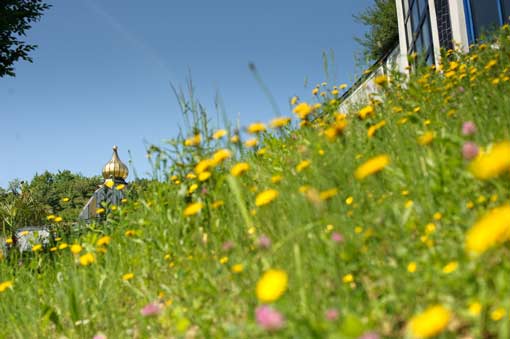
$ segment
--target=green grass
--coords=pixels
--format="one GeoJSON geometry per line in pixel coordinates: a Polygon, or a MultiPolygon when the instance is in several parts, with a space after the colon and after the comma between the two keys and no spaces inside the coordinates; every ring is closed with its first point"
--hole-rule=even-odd
{"type": "Polygon", "coordinates": [[[11,338],[51,337],[90,338],[101,331],[110,338],[226,337],[255,338],[266,336],[305,338],[356,338],[370,330],[388,338],[406,337],[408,320],[431,305],[442,304],[453,314],[439,338],[506,338],[510,337],[510,248],[507,243],[499,244],[478,257],[470,256],[465,249],[465,235],[479,217],[492,208],[510,203],[509,172],[490,180],[476,180],[461,152],[463,143],[471,139],[483,148],[510,138],[510,42],[507,27],[498,38],[498,49],[489,44],[474,47],[470,55],[449,55],[460,66],[448,75],[450,64],[446,62],[443,73],[425,67],[413,73],[406,82],[397,76],[381,92],[382,102],[373,102],[375,115],[362,121],[351,111],[344,132],[331,142],[323,132],[332,123],[339,102],[331,102],[330,87],[320,87],[329,94],[311,100],[323,103],[307,126],[264,133],[260,143],[267,150],[263,156],[238,144],[212,140],[200,115],[196,113],[194,126],[201,126],[202,144],[184,148],[181,140],[151,149],[153,162],[161,180],[152,183],[142,196],[112,212],[104,224],[92,225],[81,238],[63,240],[84,246],[82,253],[92,252],[98,260],[89,266],[81,266],[69,249],[36,253],[21,259],[13,258],[0,261],[0,281],[13,280],[13,287],[0,293],[0,337],[11,338]],[[288,290],[271,305],[286,318],[284,327],[271,333],[258,326],[254,312],[259,304],[254,287],[265,270],[272,268],[283,269],[289,276],[288,290]],[[184,178],[198,161],[225,147],[234,150],[235,157],[212,170],[212,177],[204,182],[184,178]],[[354,178],[355,169],[369,158],[386,153],[392,162],[380,172],[361,181],[354,178]],[[158,301],[167,304],[158,317],[143,317],[139,312],[146,304],[158,301]],[[280,192],[275,201],[256,208],[256,194],[271,188],[280,192]],[[238,161],[248,162],[250,169],[239,177],[230,176],[229,169],[238,161]],[[183,210],[191,201],[205,204],[199,214],[184,218],[183,210]],[[460,129],[465,121],[474,121],[478,130],[473,136],[463,136],[460,129]],[[98,250],[95,243],[104,234],[112,237],[105,254],[98,250]],[[429,145],[420,145],[416,139],[428,130],[436,135],[429,145]],[[384,119],[387,124],[368,139],[367,127],[384,119]],[[273,240],[269,249],[259,248],[257,241],[262,234],[273,240]],[[338,194],[328,200],[320,200],[319,193],[336,187],[338,194]],[[476,301],[483,305],[480,315],[469,314],[469,304],[476,301]],[[325,311],[333,308],[339,311],[338,320],[326,320],[325,311]],[[494,321],[492,312],[502,306],[506,311],[504,318],[494,321]],[[458,269],[444,274],[444,265],[458,261],[458,269]],[[306,159],[312,165],[298,173],[295,166],[306,159]],[[340,244],[331,240],[333,231],[344,236],[340,244]],[[433,222],[436,231],[425,237],[427,225],[433,222]],[[242,263],[244,270],[235,274],[230,267],[242,263]],[[409,273],[406,266],[415,261],[417,271],[409,273]],[[284,177],[279,184],[270,180],[275,174],[284,177]],[[124,282],[122,275],[133,272],[134,278],[124,282]],[[212,208],[214,201],[224,201],[223,207],[212,208]],[[353,283],[342,281],[347,274],[353,275],[353,283]],[[198,190],[188,194],[191,184],[198,184],[198,190]],[[223,248],[226,241],[234,245],[229,251],[223,248]],[[497,60],[493,67],[484,67],[492,60],[497,60]],[[127,230],[134,230],[134,236],[126,236],[127,230]],[[352,205],[345,201],[352,196],[352,205]]]}

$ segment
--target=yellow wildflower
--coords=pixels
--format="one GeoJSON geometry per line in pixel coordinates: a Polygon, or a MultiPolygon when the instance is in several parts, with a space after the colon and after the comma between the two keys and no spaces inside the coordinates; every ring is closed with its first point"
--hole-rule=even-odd
{"type": "Polygon", "coordinates": [[[298,98],[299,97],[295,96],[293,97],[292,97],[290,101],[291,105],[295,105],[297,103],[298,99],[298,98]]]}
{"type": "Polygon", "coordinates": [[[435,212],[433,216],[434,220],[438,221],[442,219],[442,213],[438,212],[435,212]]]}
{"type": "Polygon", "coordinates": [[[70,201],[70,198],[68,197],[64,197],[63,199],[62,197],[62,202],[64,202],[65,203],[70,201]]]}
{"type": "Polygon", "coordinates": [[[57,222],[57,223],[62,221],[64,219],[62,217],[58,216],[56,217],[55,217],[54,221],[57,222]]]}
{"type": "Polygon", "coordinates": [[[239,176],[245,172],[250,168],[248,163],[244,162],[242,162],[234,165],[231,170],[231,174],[234,176],[239,176]]]}
{"type": "Polygon", "coordinates": [[[259,149],[256,153],[256,154],[260,156],[266,154],[267,150],[268,149],[264,147],[264,148],[259,149]]]}
{"type": "Polygon", "coordinates": [[[443,273],[448,274],[453,272],[457,270],[459,265],[457,261],[454,261],[450,262],[442,268],[443,273]]]}
{"type": "Polygon", "coordinates": [[[32,251],[35,252],[42,250],[42,246],[41,244],[37,244],[32,247],[32,251]]]}
{"type": "Polygon", "coordinates": [[[332,198],[338,194],[338,189],[336,188],[332,188],[327,190],[319,192],[319,199],[322,200],[328,200],[332,198]]]}
{"type": "Polygon", "coordinates": [[[125,281],[126,281],[130,280],[134,278],[134,274],[132,273],[127,273],[123,275],[122,275],[121,279],[125,281]]]}
{"type": "Polygon", "coordinates": [[[503,319],[506,314],[506,310],[502,307],[499,307],[492,311],[490,315],[492,320],[497,321],[503,319]]]}
{"type": "Polygon", "coordinates": [[[475,177],[479,179],[490,179],[495,177],[510,169],[510,141],[504,141],[493,146],[491,150],[486,153],[479,156],[471,163],[470,170],[475,177]]]}
{"type": "Polygon", "coordinates": [[[282,182],[280,181],[284,178],[280,175],[275,175],[271,177],[271,182],[276,184],[277,183],[282,182]]]}
{"type": "MultiPolygon", "coordinates": [[[[195,167],[194,170],[196,174],[199,174],[207,170],[216,163],[213,162],[215,161],[210,159],[209,159],[206,159],[199,161],[195,167]]],[[[213,154],[213,158],[214,160],[214,155],[213,154]]]]}
{"type": "Polygon", "coordinates": [[[123,190],[125,188],[125,184],[119,184],[114,188],[118,190],[123,190]]]}
{"type": "Polygon", "coordinates": [[[276,269],[271,269],[266,271],[258,281],[256,287],[256,293],[257,297],[261,302],[265,303],[269,303],[274,301],[280,298],[283,294],[287,288],[288,282],[288,277],[286,272],[282,270],[276,269]]]}
{"type": "Polygon", "coordinates": [[[262,206],[268,204],[278,197],[279,192],[273,189],[268,189],[258,194],[256,197],[255,205],[258,206],[262,206]]]}
{"type": "Polygon", "coordinates": [[[312,91],[313,96],[314,95],[317,95],[319,91],[319,89],[318,88],[314,88],[312,91]]]}
{"type": "Polygon", "coordinates": [[[490,248],[509,239],[510,237],[510,205],[505,205],[493,209],[488,212],[477,221],[466,234],[465,247],[467,251],[473,254],[481,254],[490,248]]]}
{"type": "Polygon", "coordinates": [[[61,243],[58,247],[59,250],[62,250],[67,248],[68,246],[68,244],[66,243],[61,243]]]}
{"type": "Polygon", "coordinates": [[[257,123],[253,123],[248,126],[247,128],[247,132],[253,134],[261,133],[262,132],[266,131],[266,126],[264,123],[258,122],[257,123]]]}
{"type": "Polygon", "coordinates": [[[430,144],[433,140],[435,136],[434,132],[430,131],[428,131],[419,136],[417,140],[420,145],[426,145],[430,144]]]}
{"type": "Polygon", "coordinates": [[[234,273],[240,273],[244,270],[244,266],[241,264],[236,264],[231,267],[231,271],[234,273]]]}
{"type": "Polygon", "coordinates": [[[296,167],[296,171],[299,172],[300,172],[309,167],[311,163],[309,160],[302,160],[296,167]]]}
{"type": "Polygon", "coordinates": [[[291,120],[289,117],[279,117],[271,120],[270,125],[271,128],[280,128],[285,126],[289,124],[291,120]]]}
{"type": "Polygon", "coordinates": [[[45,218],[49,221],[55,219],[56,216],[52,214],[50,215],[49,215],[45,218]]]}
{"type": "Polygon", "coordinates": [[[407,271],[410,273],[414,273],[416,271],[417,267],[417,266],[416,262],[410,262],[407,267],[407,271]]]}
{"type": "Polygon", "coordinates": [[[188,192],[190,194],[197,190],[198,188],[198,184],[194,183],[196,184],[193,184],[189,187],[188,192]]]}
{"type": "Polygon", "coordinates": [[[436,229],[436,225],[434,223],[430,223],[426,225],[425,230],[426,234],[430,234],[434,233],[436,229]]]}
{"type": "Polygon", "coordinates": [[[136,231],[134,230],[128,230],[123,234],[127,237],[131,237],[136,235],[136,231]]]}
{"type": "Polygon", "coordinates": [[[104,185],[109,188],[112,188],[114,185],[114,181],[111,179],[107,179],[106,181],[105,179],[104,185]]]}
{"type": "Polygon", "coordinates": [[[220,149],[213,154],[212,159],[213,160],[212,164],[216,165],[231,157],[232,156],[232,152],[230,150],[226,149],[220,149]]]}
{"type": "Polygon", "coordinates": [[[12,288],[13,284],[13,282],[11,281],[5,281],[1,283],[0,284],[0,293],[5,291],[8,288],[12,288]]]}
{"type": "Polygon", "coordinates": [[[88,266],[93,263],[95,262],[95,256],[91,253],[87,253],[79,257],[79,262],[81,266],[88,266]]]}
{"type": "Polygon", "coordinates": [[[240,139],[239,135],[233,135],[230,139],[231,142],[234,143],[234,144],[239,142],[240,140],[240,139]]]}
{"type": "Polygon", "coordinates": [[[212,136],[212,138],[216,140],[221,138],[225,136],[227,133],[228,132],[224,129],[220,129],[216,131],[215,131],[212,136]]]}
{"type": "Polygon", "coordinates": [[[204,181],[210,178],[211,176],[211,172],[203,172],[201,173],[200,173],[198,178],[200,182],[201,181],[204,181]]]}
{"type": "Polygon", "coordinates": [[[185,140],[184,145],[187,146],[197,146],[201,141],[201,135],[199,134],[197,134],[185,140]]]}
{"type": "Polygon", "coordinates": [[[77,254],[79,254],[82,250],[83,249],[81,245],[77,244],[73,244],[70,249],[72,253],[76,255],[77,254]]]}
{"type": "Polygon", "coordinates": [[[384,120],[383,120],[379,122],[378,123],[373,125],[369,127],[367,131],[367,135],[369,138],[373,137],[373,136],[377,130],[381,129],[382,127],[386,125],[386,121],[384,120]]]}
{"type": "Polygon", "coordinates": [[[382,86],[386,85],[388,81],[388,78],[384,75],[378,75],[374,80],[374,81],[377,85],[382,86]]]}
{"type": "Polygon", "coordinates": [[[293,112],[301,119],[306,119],[307,116],[312,112],[313,108],[308,103],[304,102],[299,104],[294,108],[293,112]]]}
{"type": "Polygon", "coordinates": [[[374,108],[372,105],[368,105],[361,109],[358,113],[359,118],[363,120],[370,116],[373,116],[374,114],[374,108]]]}
{"type": "Polygon", "coordinates": [[[352,274],[348,274],[343,276],[342,281],[345,283],[349,283],[353,282],[354,278],[352,274]]]}
{"type": "Polygon", "coordinates": [[[220,258],[219,262],[221,263],[219,264],[224,264],[228,263],[229,260],[227,256],[223,256],[225,257],[220,258]]]}
{"type": "Polygon", "coordinates": [[[105,213],[105,209],[103,208],[99,208],[97,209],[96,210],[96,214],[101,214],[105,213]]]}
{"type": "Polygon", "coordinates": [[[252,138],[250,139],[249,139],[244,143],[245,147],[251,148],[257,146],[258,144],[258,139],[256,138],[252,138]]]}
{"type": "Polygon", "coordinates": [[[109,236],[104,236],[100,238],[99,238],[96,243],[97,246],[102,246],[110,244],[111,240],[111,237],[109,236]]]}
{"type": "Polygon", "coordinates": [[[356,169],[355,174],[356,179],[361,180],[384,169],[390,162],[390,159],[388,155],[380,155],[370,159],[356,169]]]}
{"type": "Polygon", "coordinates": [[[427,308],[423,313],[413,316],[408,325],[408,328],[412,336],[416,338],[427,338],[435,336],[444,330],[447,326],[451,318],[451,313],[448,309],[441,305],[437,305],[427,308]]]}
{"type": "Polygon", "coordinates": [[[471,303],[470,302],[468,309],[469,313],[473,316],[477,316],[481,313],[482,307],[481,303],[476,301],[471,303]]]}
{"type": "Polygon", "coordinates": [[[184,210],[183,213],[185,217],[195,215],[200,212],[203,207],[203,204],[200,202],[195,202],[197,203],[192,203],[187,206],[184,210]]]}
{"type": "Polygon", "coordinates": [[[361,226],[357,226],[354,228],[354,232],[357,234],[359,234],[363,232],[363,228],[361,226]]]}
{"type": "Polygon", "coordinates": [[[218,200],[220,201],[216,201],[211,204],[211,207],[214,209],[216,209],[224,205],[224,201],[222,200],[218,200]]]}

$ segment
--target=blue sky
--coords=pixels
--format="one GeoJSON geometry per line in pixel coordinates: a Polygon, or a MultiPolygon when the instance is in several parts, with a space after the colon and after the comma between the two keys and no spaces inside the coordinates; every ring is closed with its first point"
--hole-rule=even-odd
{"type": "Polygon", "coordinates": [[[271,105],[248,68],[248,63],[253,62],[276,100],[283,114],[290,114],[288,101],[291,96],[309,97],[312,86],[325,80],[321,53],[333,51],[335,66],[330,73],[330,83],[352,83],[361,70],[356,59],[360,49],[353,37],[363,35],[365,28],[354,21],[352,15],[358,13],[373,2],[368,0],[266,1],[220,0],[216,1],[128,0],[48,0],[52,7],[28,33],[28,41],[40,45],[32,54],[35,63],[20,62],[16,64],[16,78],[0,78],[0,186],[5,187],[13,178],[30,179],[37,173],[67,169],[89,176],[100,174],[101,168],[110,158],[112,145],[118,144],[121,158],[127,162],[129,149],[137,173],[142,176],[150,170],[145,154],[146,143],[161,144],[163,140],[175,137],[182,123],[179,107],[170,85],[185,86],[188,72],[192,75],[197,97],[215,119],[214,98],[219,92],[231,120],[239,118],[242,124],[271,119],[274,115],[271,105]]]}

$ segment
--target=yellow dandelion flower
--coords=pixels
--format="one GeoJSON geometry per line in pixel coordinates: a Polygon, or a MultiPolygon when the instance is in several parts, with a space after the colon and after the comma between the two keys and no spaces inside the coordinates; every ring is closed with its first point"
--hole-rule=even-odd
{"type": "Polygon", "coordinates": [[[55,217],[54,221],[57,222],[57,223],[62,221],[64,219],[62,217],[58,216],[56,217],[55,217]]]}
{"type": "Polygon", "coordinates": [[[204,205],[200,202],[197,202],[189,204],[183,211],[184,216],[188,217],[189,216],[195,215],[200,212],[204,205]]]}
{"type": "Polygon", "coordinates": [[[490,248],[500,243],[504,242],[510,238],[510,205],[505,205],[493,209],[489,211],[476,222],[466,234],[465,247],[468,252],[478,255],[483,253],[490,248]]]}
{"type": "Polygon", "coordinates": [[[79,254],[82,250],[83,249],[81,245],[77,244],[73,244],[70,249],[72,253],[76,255],[77,254],[79,254]]]}
{"type": "MultiPolygon", "coordinates": [[[[206,171],[215,164],[214,160],[213,160],[209,159],[203,159],[197,163],[194,169],[195,174],[199,174],[205,171],[206,171]]],[[[219,155],[218,158],[216,161],[216,162],[220,162],[219,157],[220,159],[219,155]]],[[[214,155],[213,154],[213,159],[214,159],[214,155]]]]}
{"type": "Polygon", "coordinates": [[[457,270],[459,265],[457,261],[454,261],[450,262],[442,268],[443,273],[448,274],[453,272],[457,270]]]}
{"type": "Polygon", "coordinates": [[[121,276],[122,281],[123,280],[126,281],[130,280],[134,278],[134,274],[132,273],[127,273],[121,276]]]}
{"type": "Polygon", "coordinates": [[[476,316],[480,315],[482,308],[482,306],[480,302],[474,301],[476,302],[471,302],[468,307],[468,311],[470,315],[475,316],[476,316]]]}
{"type": "Polygon", "coordinates": [[[32,249],[33,252],[41,251],[42,250],[42,246],[41,244],[37,244],[33,246],[32,249]]]}
{"type": "Polygon", "coordinates": [[[369,138],[373,137],[376,132],[376,131],[380,129],[386,125],[386,121],[384,120],[383,120],[379,122],[378,123],[373,125],[369,127],[367,131],[367,135],[369,138]]]}
{"type": "Polygon", "coordinates": [[[295,97],[292,97],[290,101],[291,105],[295,105],[297,102],[299,98],[297,96],[293,96],[295,97]]]}
{"type": "Polygon", "coordinates": [[[354,228],[354,232],[357,234],[361,234],[363,232],[363,228],[361,226],[357,226],[354,228]]]}
{"type": "Polygon", "coordinates": [[[190,174],[189,172],[186,176],[187,179],[195,179],[196,177],[196,175],[195,174],[190,172],[190,174]]]}
{"type": "Polygon", "coordinates": [[[411,208],[414,204],[413,200],[407,200],[405,203],[405,208],[411,208]]]}
{"type": "Polygon", "coordinates": [[[413,316],[408,325],[408,328],[412,336],[416,338],[427,338],[435,336],[443,331],[447,326],[451,318],[451,313],[448,309],[441,305],[437,305],[427,308],[423,313],[413,316]]]}
{"type": "Polygon", "coordinates": [[[136,231],[134,230],[128,230],[123,234],[127,237],[131,237],[136,235],[136,231]]]}
{"type": "Polygon", "coordinates": [[[57,247],[51,247],[50,250],[50,252],[54,252],[57,251],[57,247]]]}
{"type": "Polygon", "coordinates": [[[299,118],[303,120],[306,119],[307,116],[312,113],[313,109],[308,103],[304,102],[299,104],[293,109],[293,111],[299,118]]]}
{"type": "Polygon", "coordinates": [[[49,221],[55,219],[56,216],[52,214],[50,215],[49,215],[45,218],[49,221]]]}
{"type": "Polygon", "coordinates": [[[107,179],[106,181],[105,179],[104,185],[109,188],[112,188],[115,184],[113,180],[111,179],[107,179]]]}
{"type": "Polygon", "coordinates": [[[410,273],[414,273],[416,271],[417,267],[417,266],[416,262],[410,262],[407,267],[407,271],[410,273]]]}
{"type": "Polygon", "coordinates": [[[373,106],[372,105],[368,105],[368,106],[363,107],[358,113],[359,118],[363,120],[370,116],[373,116],[375,111],[373,106]]]}
{"type": "Polygon", "coordinates": [[[345,283],[350,283],[354,281],[354,278],[352,274],[347,274],[342,277],[342,281],[345,283]]]}
{"type": "Polygon", "coordinates": [[[331,91],[331,94],[334,96],[338,96],[339,92],[339,90],[335,89],[331,91]]]}
{"type": "Polygon", "coordinates": [[[338,189],[336,188],[332,188],[327,190],[319,192],[319,199],[322,200],[328,200],[332,198],[338,194],[338,189]]]}
{"type": "Polygon", "coordinates": [[[216,201],[211,204],[211,207],[214,209],[216,209],[224,205],[224,201],[222,200],[218,200],[220,201],[216,201]]]}
{"type": "Polygon", "coordinates": [[[213,154],[212,158],[214,165],[216,165],[231,157],[232,156],[232,152],[230,150],[226,149],[220,149],[213,154]]]}
{"type": "Polygon", "coordinates": [[[231,267],[231,271],[234,273],[240,273],[244,270],[244,266],[241,264],[236,264],[231,267]]]}
{"type": "Polygon", "coordinates": [[[390,163],[390,159],[388,155],[381,155],[371,158],[363,164],[359,166],[356,170],[354,175],[356,179],[361,180],[382,170],[390,163]]]}
{"type": "Polygon", "coordinates": [[[497,308],[491,312],[490,316],[493,321],[498,321],[504,318],[506,314],[506,310],[502,307],[499,307],[497,308]]]}
{"type": "Polygon", "coordinates": [[[225,256],[221,258],[220,258],[219,262],[221,263],[219,264],[223,264],[221,265],[228,263],[229,259],[229,258],[225,256]]]}
{"type": "Polygon", "coordinates": [[[231,174],[234,176],[239,176],[246,172],[250,167],[248,163],[244,162],[242,162],[234,165],[231,169],[231,174]]]}
{"type": "Polygon", "coordinates": [[[260,133],[266,131],[266,126],[264,123],[258,122],[256,123],[254,123],[250,124],[247,128],[247,132],[251,134],[255,134],[260,133]]]}
{"type": "Polygon", "coordinates": [[[374,80],[374,81],[377,85],[382,86],[386,85],[388,83],[388,79],[387,76],[383,75],[378,75],[374,80]]]}
{"type": "Polygon", "coordinates": [[[190,194],[194,192],[198,189],[198,184],[194,183],[196,184],[193,184],[189,187],[188,192],[190,194]]]}
{"type": "Polygon", "coordinates": [[[280,298],[287,289],[288,281],[288,276],[286,272],[282,270],[278,269],[271,269],[266,271],[258,281],[256,285],[256,294],[258,299],[263,303],[269,303],[275,301],[280,298]]]}
{"type": "Polygon", "coordinates": [[[345,202],[347,205],[351,205],[353,203],[354,199],[352,196],[348,196],[350,197],[346,198],[345,202]]]}
{"type": "Polygon", "coordinates": [[[276,199],[279,193],[275,190],[273,189],[269,189],[259,193],[256,197],[255,205],[257,206],[257,207],[269,204],[271,202],[275,199],[276,199]]]}
{"type": "Polygon", "coordinates": [[[307,168],[311,165],[311,162],[308,160],[302,160],[296,167],[296,171],[299,172],[300,172],[307,168]]]}
{"type": "Polygon", "coordinates": [[[100,214],[98,215],[105,213],[105,209],[103,208],[100,208],[96,209],[96,214],[100,214]]]}
{"type": "Polygon", "coordinates": [[[197,134],[185,140],[184,143],[185,146],[196,146],[200,144],[201,140],[201,135],[199,134],[197,134]]]}
{"type": "Polygon", "coordinates": [[[215,131],[212,136],[212,138],[216,140],[221,138],[225,136],[227,133],[228,132],[224,129],[220,129],[216,131],[215,131]]]}
{"type": "Polygon", "coordinates": [[[13,284],[13,281],[5,281],[1,283],[0,284],[0,293],[1,293],[8,289],[8,288],[12,288],[13,284]]]}
{"type": "Polygon", "coordinates": [[[97,246],[102,246],[110,244],[111,240],[111,237],[109,236],[104,236],[100,238],[99,238],[96,243],[97,246]]]}
{"type": "Polygon", "coordinates": [[[122,190],[126,187],[125,184],[118,184],[115,188],[115,189],[120,191],[121,190],[122,190]]]}
{"type": "Polygon", "coordinates": [[[493,146],[491,150],[486,153],[479,156],[471,163],[470,168],[471,173],[478,179],[491,179],[509,170],[510,168],[510,141],[504,141],[493,146]]]}
{"type": "Polygon", "coordinates": [[[200,173],[198,178],[200,182],[205,181],[211,177],[211,172],[204,172],[200,173]]]}
{"type": "Polygon", "coordinates": [[[437,221],[438,221],[442,219],[442,213],[438,212],[436,212],[435,214],[434,212],[433,219],[437,221]]]}
{"type": "Polygon", "coordinates": [[[426,145],[430,144],[433,140],[435,136],[434,132],[430,131],[428,131],[419,136],[417,140],[420,145],[426,145]]]}
{"type": "Polygon", "coordinates": [[[244,143],[245,147],[251,148],[257,146],[259,142],[257,138],[253,138],[249,139],[244,143]]]}
{"type": "Polygon", "coordinates": [[[281,128],[289,124],[291,120],[291,118],[287,117],[279,117],[271,120],[269,125],[270,125],[271,128],[281,128]]]}
{"type": "Polygon", "coordinates": [[[271,182],[275,184],[281,182],[281,181],[283,178],[283,176],[279,175],[275,175],[271,177],[271,182]]]}
{"type": "Polygon", "coordinates": [[[68,246],[68,244],[66,243],[61,243],[58,247],[59,250],[62,250],[67,248],[68,246]]]}
{"type": "Polygon", "coordinates": [[[319,89],[318,88],[314,88],[312,91],[313,96],[314,95],[317,95],[319,91],[319,89]]]}
{"type": "Polygon", "coordinates": [[[87,253],[79,257],[79,262],[81,266],[88,266],[95,262],[95,256],[91,253],[87,253]]]}
{"type": "Polygon", "coordinates": [[[255,153],[260,156],[266,154],[267,152],[267,148],[266,149],[265,147],[260,149],[255,153]]]}
{"type": "Polygon", "coordinates": [[[230,142],[235,144],[239,142],[240,140],[240,139],[239,135],[234,135],[230,138],[230,142]]]}
{"type": "Polygon", "coordinates": [[[425,226],[425,230],[426,234],[430,234],[434,233],[436,229],[436,225],[434,223],[430,223],[425,226]]]}
{"type": "Polygon", "coordinates": [[[334,228],[334,225],[330,224],[328,224],[327,226],[326,224],[326,229],[325,229],[327,233],[331,232],[334,228]]]}
{"type": "Polygon", "coordinates": [[[68,197],[64,197],[63,199],[62,197],[62,202],[64,202],[65,203],[70,201],[70,198],[68,197]]]}

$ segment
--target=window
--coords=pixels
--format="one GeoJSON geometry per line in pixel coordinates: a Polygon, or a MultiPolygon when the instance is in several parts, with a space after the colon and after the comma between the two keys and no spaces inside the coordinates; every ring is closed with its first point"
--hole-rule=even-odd
{"type": "Polygon", "coordinates": [[[407,8],[409,9],[404,16],[404,21],[406,30],[408,54],[412,54],[416,53],[418,57],[417,62],[430,64],[434,63],[433,50],[433,45],[431,31],[429,9],[427,0],[403,0],[403,8],[407,8]]]}
{"type": "Polygon", "coordinates": [[[510,14],[510,0],[503,0],[502,3],[502,7],[503,21],[506,23],[510,23],[510,18],[509,20],[510,14]]]}
{"type": "Polygon", "coordinates": [[[466,17],[470,42],[474,42],[485,34],[495,29],[499,26],[509,22],[510,10],[510,0],[464,0],[466,11],[466,17]]]}

